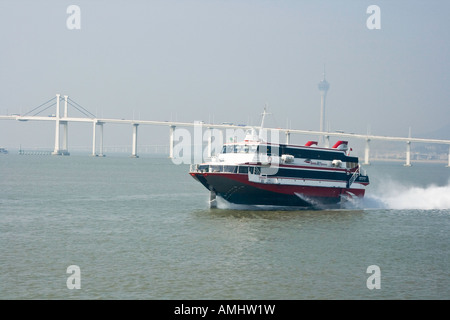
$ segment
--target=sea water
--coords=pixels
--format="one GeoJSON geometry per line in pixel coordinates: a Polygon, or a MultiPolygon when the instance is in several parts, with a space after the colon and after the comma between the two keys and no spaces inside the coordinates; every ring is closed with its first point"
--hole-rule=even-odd
{"type": "Polygon", "coordinates": [[[441,163],[413,163],[413,167],[405,167],[399,162],[376,162],[364,167],[372,180],[363,201],[356,202],[341,210],[244,210],[225,207],[214,209],[208,208],[209,192],[188,174],[189,165],[175,165],[165,156],[142,156],[136,160],[119,154],[100,158],[83,155],[72,155],[68,157],[44,156],[0,155],[0,299],[285,299],[450,299],[450,169],[441,163]]]}

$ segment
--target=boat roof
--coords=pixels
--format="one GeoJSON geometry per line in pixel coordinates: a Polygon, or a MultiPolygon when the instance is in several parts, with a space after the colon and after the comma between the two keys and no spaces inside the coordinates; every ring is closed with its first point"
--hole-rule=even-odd
{"type": "Polygon", "coordinates": [[[311,145],[297,145],[293,144],[277,143],[263,141],[243,140],[245,141],[223,143],[225,146],[232,145],[264,145],[283,146],[295,148],[316,149],[316,150],[335,151],[344,152],[347,150],[339,149],[338,149],[334,147],[319,147],[311,145]]]}

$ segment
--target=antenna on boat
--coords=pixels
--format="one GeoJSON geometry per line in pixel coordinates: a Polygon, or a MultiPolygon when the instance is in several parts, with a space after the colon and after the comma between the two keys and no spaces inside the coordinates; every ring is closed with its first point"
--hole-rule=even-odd
{"type": "Polygon", "coordinates": [[[262,134],[264,126],[265,116],[271,114],[269,113],[268,113],[266,109],[267,109],[267,104],[266,104],[263,111],[262,116],[262,117],[259,133],[259,137],[262,138],[262,134]]]}
{"type": "Polygon", "coordinates": [[[271,114],[266,111],[267,107],[267,104],[266,104],[263,111],[262,115],[262,119],[260,127],[260,130],[262,130],[264,126],[265,116],[271,114]]]}

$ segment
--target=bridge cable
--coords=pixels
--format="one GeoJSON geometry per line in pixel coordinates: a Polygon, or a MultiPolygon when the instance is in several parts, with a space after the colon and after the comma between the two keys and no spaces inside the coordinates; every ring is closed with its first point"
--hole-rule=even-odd
{"type": "Polygon", "coordinates": [[[87,109],[83,107],[72,99],[70,98],[68,98],[69,103],[78,110],[87,116],[89,116],[95,118],[97,117],[89,111],[87,109]],[[82,110],[78,109],[81,108],[82,110]],[[83,109],[84,111],[84,112],[82,111],[83,109]]]}
{"type": "Polygon", "coordinates": [[[25,116],[38,109],[48,103],[54,99],[56,99],[56,97],[53,97],[53,98],[44,103],[33,109],[27,112],[23,115],[21,116],[25,116]]]}
{"type": "Polygon", "coordinates": [[[80,108],[73,104],[69,102],[69,104],[80,112],[84,115],[88,117],[92,117],[92,115],[90,115],[86,112],[84,111],[80,108]]]}
{"type": "Polygon", "coordinates": [[[54,102],[54,103],[45,108],[46,109],[41,110],[31,116],[35,116],[40,113],[46,110],[51,107],[55,106],[56,104],[56,102],[54,102]]]}

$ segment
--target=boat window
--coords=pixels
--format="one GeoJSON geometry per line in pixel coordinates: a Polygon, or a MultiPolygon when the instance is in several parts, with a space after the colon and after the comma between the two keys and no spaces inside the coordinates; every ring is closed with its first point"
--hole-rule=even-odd
{"type": "Polygon", "coordinates": [[[235,153],[249,153],[249,146],[247,145],[235,145],[234,148],[235,153]]]}
{"type": "Polygon", "coordinates": [[[239,166],[238,171],[240,173],[242,173],[247,174],[248,172],[248,167],[246,166],[239,166]]]}
{"type": "Polygon", "coordinates": [[[244,146],[242,145],[237,145],[236,147],[237,153],[244,153],[244,146]]]}
{"type": "Polygon", "coordinates": [[[254,167],[250,166],[249,168],[248,166],[248,172],[249,170],[250,174],[260,174],[260,167],[254,167]]]}
{"type": "Polygon", "coordinates": [[[254,167],[250,166],[249,168],[248,166],[248,171],[252,174],[260,174],[260,168],[258,167],[254,167]]]}
{"type": "Polygon", "coordinates": [[[223,146],[221,152],[222,154],[227,153],[226,150],[226,146],[223,146]]]}
{"type": "Polygon", "coordinates": [[[234,153],[234,145],[227,145],[226,148],[226,153],[234,153]]]}
{"type": "Polygon", "coordinates": [[[236,173],[237,171],[237,166],[224,166],[224,172],[232,173],[236,173]]]}
{"type": "Polygon", "coordinates": [[[272,149],[270,145],[259,145],[258,148],[258,153],[263,154],[268,154],[266,155],[270,156],[272,155],[271,150],[272,152],[272,149]]]}
{"type": "Polygon", "coordinates": [[[346,166],[348,169],[352,169],[357,167],[358,165],[358,163],[356,162],[346,162],[346,166]]]}

